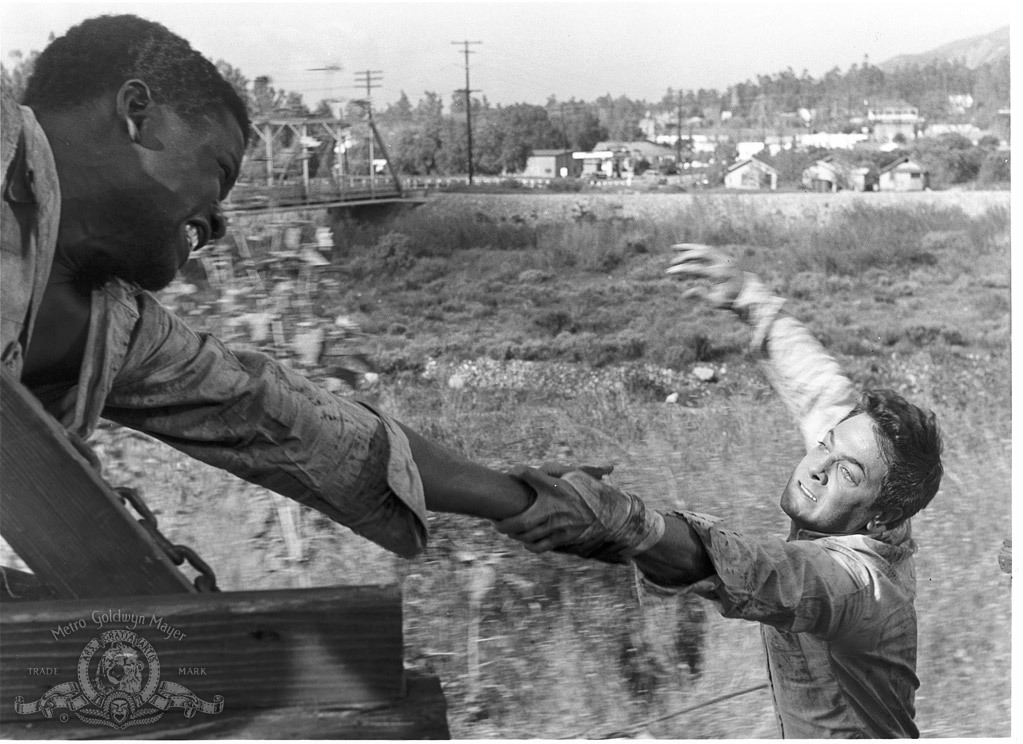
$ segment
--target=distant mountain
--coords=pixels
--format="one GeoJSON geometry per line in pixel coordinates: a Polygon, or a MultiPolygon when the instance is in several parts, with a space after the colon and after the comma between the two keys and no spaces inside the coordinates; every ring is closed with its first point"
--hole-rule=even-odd
{"type": "Polygon", "coordinates": [[[926,52],[915,54],[899,55],[878,65],[884,72],[890,72],[902,67],[914,64],[924,66],[932,62],[946,60],[950,61],[963,60],[970,69],[975,69],[984,64],[998,61],[1010,56],[1009,27],[1005,26],[988,34],[951,42],[926,52]]]}

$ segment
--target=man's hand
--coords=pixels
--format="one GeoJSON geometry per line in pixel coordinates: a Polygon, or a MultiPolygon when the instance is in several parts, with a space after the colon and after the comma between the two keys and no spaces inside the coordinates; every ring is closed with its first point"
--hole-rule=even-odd
{"type": "MultiPolygon", "coordinates": [[[[537,499],[531,507],[521,514],[495,523],[497,530],[523,543],[530,552],[539,553],[554,550],[611,563],[621,563],[655,545],[664,533],[664,521],[660,514],[646,508],[642,501],[633,495],[622,492],[580,470],[547,463],[542,470],[521,466],[512,469],[509,474],[529,484],[537,493],[537,499]]],[[[600,476],[607,473],[592,468],[591,473],[600,476]]]]}
{"type": "Polygon", "coordinates": [[[743,288],[744,282],[744,275],[733,259],[721,252],[707,245],[692,243],[684,243],[671,246],[677,252],[666,272],[699,283],[687,291],[685,296],[699,295],[717,307],[724,309],[732,309],[743,288]]]}
{"type": "Polygon", "coordinates": [[[685,243],[672,246],[677,252],[666,272],[688,280],[696,281],[698,285],[686,291],[685,296],[700,295],[717,307],[730,310],[753,328],[752,348],[759,349],[764,342],[768,329],[784,303],[782,299],[771,294],[755,274],[742,271],[734,260],[718,250],[702,244],[685,243]]]}

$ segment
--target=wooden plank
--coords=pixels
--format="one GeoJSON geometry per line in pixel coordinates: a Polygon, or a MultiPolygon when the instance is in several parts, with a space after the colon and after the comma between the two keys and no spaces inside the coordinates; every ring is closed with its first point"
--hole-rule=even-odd
{"type": "Polygon", "coordinates": [[[70,740],[104,738],[163,739],[306,740],[401,740],[450,738],[446,702],[438,680],[434,677],[410,675],[407,681],[407,696],[381,704],[362,706],[336,706],[330,709],[316,709],[301,707],[273,710],[225,711],[215,716],[197,715],[189,720],[178,712],[165,714],[158,723],[121,730],[82,723],[73,714],[64,723],[58,719],[8,723],[3,726],[3,739],[57,739],[70,740]]]}
{"type": "Polygon", "coordinates": [[[56,686],[71,682],[83,690],[103,688],[98,668],[106,649],[113,647],[119,636],[103,635],[117,630],[121,641],[137,651],[140,684],[180,684],[207,703],[221,695],[225,712],[302,706],[315,708],[395,700],[404,693],[401,599],[397,586],[363,586],[258,592],[207,593],[0,604],[0,721],[4,724],[44,718],[39,712],[19,713],[12,703],[19,696],[26,705],[42,699],[56,686]],[[84,680],[78,668],[83,662],[89,671],[84,680]]]}
{"type": "Polygon", "coordinates": [[[0,368],[0,529],[4,538],[39,578],[59,598],[178,593],[195,591],[190,584],[119,501],[118,497],[70,443],[61,427],[6,368],[0,368]]]}

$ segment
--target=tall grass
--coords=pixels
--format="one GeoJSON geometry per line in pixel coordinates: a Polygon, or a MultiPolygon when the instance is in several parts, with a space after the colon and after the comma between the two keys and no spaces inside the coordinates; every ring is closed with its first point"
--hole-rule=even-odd
{"type": "Polygon", "coordinates": [[[891,206],[876,207],[858,201],[825,223],[787,236],[784,242],[792,252],[797,270],[819,271],[827,275],[854,275],[875,268],[903,270],[938,264],[944,255],[986,253],[1009,228],[1009,212],[1003,208],[992,209],[979,218],[969,218],[960,208],[929,205],[915,205],[913,209],[891,206]]]}

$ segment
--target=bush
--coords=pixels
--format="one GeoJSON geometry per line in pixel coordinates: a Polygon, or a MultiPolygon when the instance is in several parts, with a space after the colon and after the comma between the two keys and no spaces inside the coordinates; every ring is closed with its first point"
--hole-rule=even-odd
{"type": "Polygon", "coordinates": [[[977,183],[983,185],[1011,182],[1011,156],[1009,151],[1003,152],[990,152],[984,157],[977,175],[977,183]]]}
{"type": "Polygon", "coordinates": [[[550,180],[545,187],[549,191],[560,193],[573,193],[582,191],[585,184],[581,179],[575,178],[558,178],[550,180]]]}
{"type": "Polygon", "coordinates": [[[571,314],[563,310],[551,310],[540,313],[533,318],[533,323],[551,336],[555,336],[564,330],[571,330],[574,324],[571,314]]]}
{"type": "Polygon", "coordinates": [[[793,236],[796,241],[793,246],[799,270],[822,271],[828,275],[856,275],[874,267],[890,269],[935,265],[938,261],[938,254],[968,253],[981,237],[963,230],[963,226],[974,224],[959,207],[943,208],[926,205],[880,207],[858,202],[848,209],[838,213],[827,223],[817,228],[793,236]]]}

